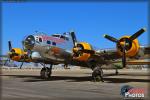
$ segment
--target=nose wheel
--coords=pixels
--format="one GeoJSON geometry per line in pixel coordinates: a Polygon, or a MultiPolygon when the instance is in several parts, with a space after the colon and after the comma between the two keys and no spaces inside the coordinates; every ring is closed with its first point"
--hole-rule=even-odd
{"type": "Polygon", "coordinates": [[[100,82],[100,81],[104,82],[103,77],[103,71],[101,67],[100,66],[96,66],[93,70],[92,77],[93,81],[96,82],[100,82]]]}
{"type": "Polygon", "coordinates": [[[52,71],[52,66],[51,64],[49,69],[49,67],[45,67],[45,64],[44,67],[41,69],[40,76],[42,79],[49,79],[51,77],[52,71]]]}

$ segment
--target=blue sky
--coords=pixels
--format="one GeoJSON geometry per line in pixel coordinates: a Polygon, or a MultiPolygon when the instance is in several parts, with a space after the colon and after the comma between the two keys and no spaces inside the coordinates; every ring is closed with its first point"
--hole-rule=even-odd
{"type": "MultiPolygon", "coordinates": [[[[43,3],[41,2],[37,3],[33,2],[27,2],[23,3],[3,3],[2,6],[2,53],[5,54],[8,50],[8,45],[7,41],[11,39],[13,47],[22,47],[21,42],[25,36],[34,33],[37,29],[37,31],[46,33],[50,35],[54,33],[60,33],[67,32],[73,29],[76,33],[77,39],[81,41],[85,41],[90,43],[95,46],[101,48],[115,48],[115,44],[103,38],[103,34],[108,34],[113,36],[117,38],[119,38],[124,35],[131,35],[135,32],[139,30],[140,28],[144,27],[148,28],[148,3],[146,2],[47,2],[43,3]]],[[[140,44],[145,45],[149,44],[148,43],[148,31],[143,34],[138,38],[140,42],[140,44]]]]}

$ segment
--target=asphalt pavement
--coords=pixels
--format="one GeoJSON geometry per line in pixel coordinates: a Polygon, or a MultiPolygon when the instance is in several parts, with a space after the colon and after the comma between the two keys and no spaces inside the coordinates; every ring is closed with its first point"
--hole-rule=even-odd
{"type": "Polygon", "coordinates": [[[86,100],[114,100],[118,99],[121,100],[125,98],[121,95],[120,96],[121,87],[125,85],[128,85],[139,88],[143,88],[146,90],[144,99],[148,99],[148,91],[150,82],[149,75],[148,71],[144,70],[119,70],[119,75],[115,75],[115,71],[113,70],[104,70],[104,81],[106,82],[92,82],[91,79],[91,72],[93,72],[89,69],[63,69],[53,70],[52,76],[50,79],[46,80],[40,78],[39,76],[40,70],[38,69],[3,69],[1,75],[1,81],[2,79],[1,86],[2,87],[1,94],[1,100],[77,100],[81,99],[86,100]]]}

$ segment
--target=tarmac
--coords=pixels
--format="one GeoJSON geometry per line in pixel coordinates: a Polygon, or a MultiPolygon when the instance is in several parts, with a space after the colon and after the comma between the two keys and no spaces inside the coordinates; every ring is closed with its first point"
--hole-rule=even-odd
{"type": "Polygon", "coordinates": [[[140,88],[144,88],[145,90],[144,98],[141,99],[148,99],[150,100],[148,96],[148,92],[150,81],[150,76],[149,71],[145,70],[123,69],[119,70],[119,75],[115,75],[115,70],[104,70],[104,81],[106,82],[92,82],[91,80],[91,76],[92,70],[88,69],[54,69],[51,78],[47,80],[42,79],[39,77],[40,69],[2,69],[0,76],[1,76],[1,96],[0,100],[80,100],[78,99],[85,100],[105,100],[103,99],[110,100],[121,100],[125,98],[121,95],[120,96],[121,87],[125,85],[129,85],[133,87],[140,88]]]}

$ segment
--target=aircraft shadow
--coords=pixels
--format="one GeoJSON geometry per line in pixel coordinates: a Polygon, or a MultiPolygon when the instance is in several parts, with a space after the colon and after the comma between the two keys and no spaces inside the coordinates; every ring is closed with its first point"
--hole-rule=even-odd
{"type": "MultiPolygon", "coordinates": [[[[150,77],[150,76],[149,72],[148,74],[143,73],[145,74],[139,74],[135,73],[137,74],[133,73],[120,73],[117,75],[115,73],[111,73],[107,74],[109,73],[105,74],[104,72],[104,77],[110,76],[146,76],[150,77]]],[[[92,74],[90,73],[84,73],[87,74],[92,74]]]]}
{"type": "Polygon", "coordinates": [[[140,79],[126,78],[104,78],[104,81],[107,81],[107,83],[122,83],[135,82],[150,82],[150,80],[148,79],[140,79]]]}
{"type": "MultiPolygon", "coordinates": [[[[51,76],[51,78],[49,79],[41,79],[40,76],[32,75],[0,75],[1,77],[6,76],[12,77],[15,78],[22,78],[24,82],[33,82],[48,81],[59,81],[63,80],[69,82],[81,82],[92,81],[92,77],[90,76],[83,76],[79,77],[75,76],[51,76]]],[[[116,78],[110,78],[106,76],[104,76],[104,79],[105,83],[121,83],[136,82],[150,82],[150,79],[141,79],[127,78],[120,78],[122,77],[116,78]]]]}
{"type": "Polygon", "coordinates": [[[77,82],[80,81],[78,82],[87,81],[91,81],[92,78],[90,76],[86,76],[82,77],[84,76],[80,77],[76,77],[72,76],[74,77],[70,76],[51,76],[51,78],[49,79],[41,79],[41,77],[36,75],[0,75],[1,77],[6,76],[12,77],[15,78],[24,78],[24,82],[31,82],[46,81],[57,81],[64,80],[70,82],[68,81],[73,81],[71,82],[75,81],[77,82]]]}
{"type": "Polygon", "coordinates": [[[121,73],[117,74],[119,75],[113,74],[106,74],[103,76],[137,76],[135,77],[142,76],[148,76],[149,78],[150,74],[137,74],[129,73],[131,74],[121,73]]]}

